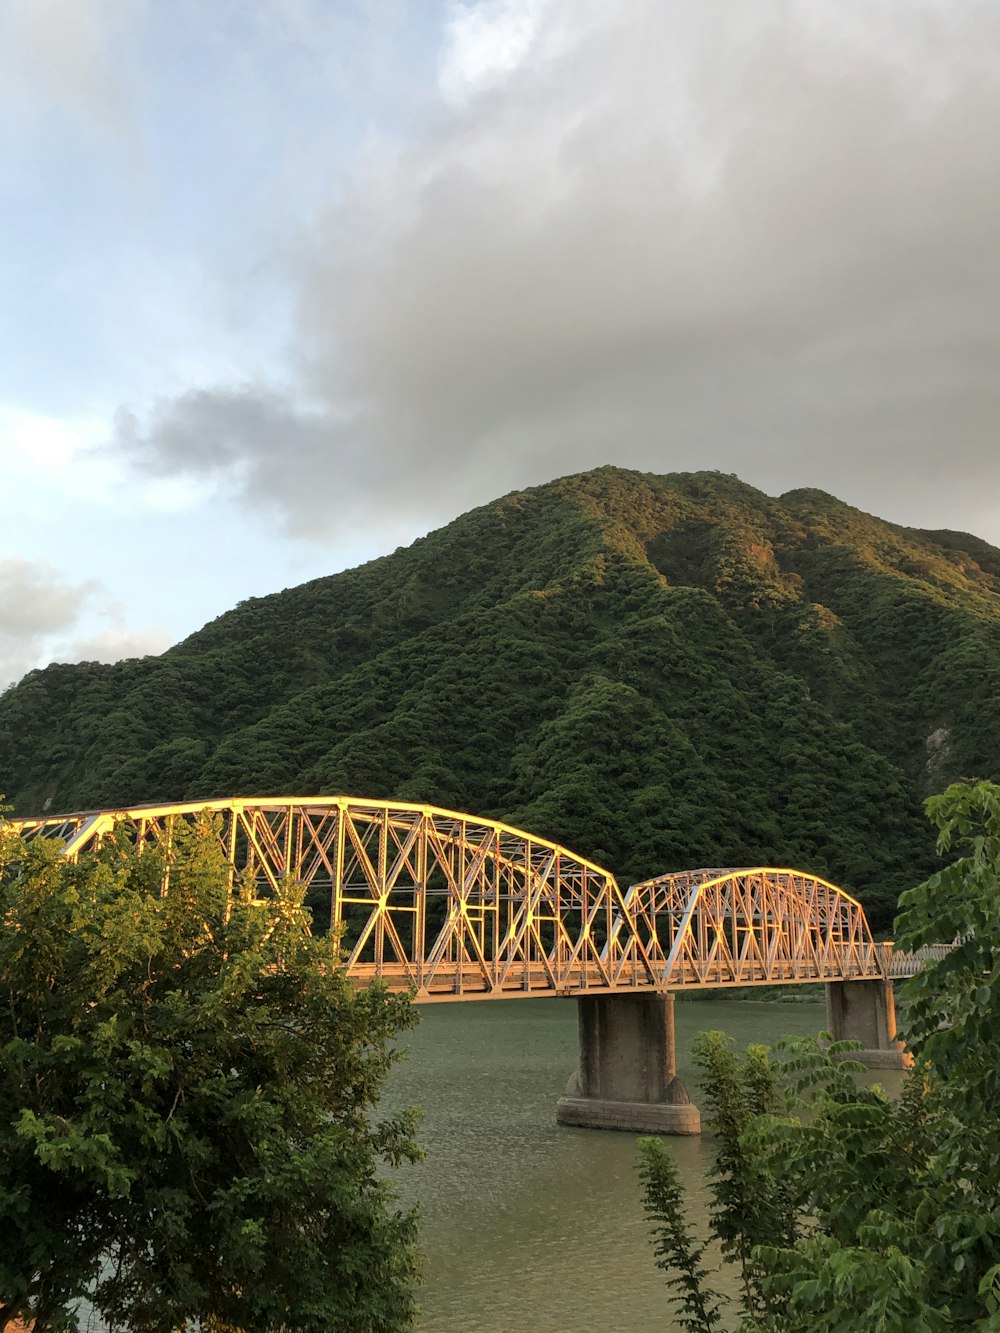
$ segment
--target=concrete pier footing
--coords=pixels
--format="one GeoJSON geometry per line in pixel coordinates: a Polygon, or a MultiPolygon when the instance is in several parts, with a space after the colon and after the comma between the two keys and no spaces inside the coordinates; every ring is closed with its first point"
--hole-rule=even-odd
{"type": "Polygon", "coordinates": [[[577,999],[580,1049],[579,1067],[557,1105],[556,1118],[562,1124],[649,1133],[674,1134],[700,1134],[701,1115],[677,1077],[673,994],[582,996],[577,999]]]}
{"type": "MultiPolygon", "coordinates": [[[[578,997],[579,1065],[556,1109],[557,1122],[567,1125],[648,1133],[692,1135],[701,1133],[701,1115],[677,1076],[673,994],[625,994],[578,997]]],[[[880,979],[828,983],[826,987],[828,1027],[836,1040],[859,1040],[863,1048],[850,1056],[871,1069],[905,1069],[913,1062],[902,1043],[897,1040],[893,983],[880,979]]]]}
{"type": "Polygon", "coordinates": [[[835,1040],[853,1039],[862,1042],[862,1049],[851,1053],[849,1058],[860,1062],[870,1069],[904,1069],[912,1065],[912,1058],[896,1037],[896,1026],[893,982],[874,978],[870,980],[827,983],[826,994],[828,1027],[835,1040]]]}

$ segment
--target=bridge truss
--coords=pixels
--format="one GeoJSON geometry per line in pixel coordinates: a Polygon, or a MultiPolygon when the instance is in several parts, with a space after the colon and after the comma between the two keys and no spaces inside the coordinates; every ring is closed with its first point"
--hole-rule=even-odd
{"type": "Polygon", "coordinates": [[[613,874],[557,844],[495,821],[429,806],[339,796],[221,799],[9,821],[25,838],[57,837],[71,858],[98,844],[119,822],[127,821],[140,845],[156,845],[169,854],[176,823],[208,810],[214,814],[221,846],[233,874],[250,875],[264,897],[288,877],[306,885],[318,928],[340,930],[347,972],[361,985],[379,976],[394,990],[412,990],[419,1001],[553,994],[574,995],[863,979],[887,975],[887,955],[873,942],[861,904],[834,886],[800,871],[768,868],[701,870],[664,876],[621,890],[613,874]]]}

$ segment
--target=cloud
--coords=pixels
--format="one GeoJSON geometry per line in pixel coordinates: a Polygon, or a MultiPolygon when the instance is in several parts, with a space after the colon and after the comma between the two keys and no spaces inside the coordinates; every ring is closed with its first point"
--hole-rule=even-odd
{"type": "Polygon", "coordinates": [[[1000,529],[994,499],[1000,480],[1000,328],[995,317],[1000,291],[1000,193],[995,126],[1000,123],[1000,10],[986,0],[915,0],[903,25],[896,0],[787,0],[783,3],[659,0],[495,0],[451,7],[439,70],[442,98],[405,142],[374,144],[359,174],[293,256],[297,303],[295,382],[283,389],[251,384],[208,388],[159,403],[145,422],[123,420],[116,448],[158,474],[203,474],[277,515],[288,530],[322,536],[354,524],[434,522],[510,488],[608,461],[655,470],[717,466],[774,490],[818,484],[900,520],[1000,529]]]}
{"type": "Polygon", "coordinates": [[[107,438],[107,424],[104,418],[97,416],[66,419],[34,412],[0,400],[0,459],[4,479],[17,494],[20,513],[16,516],[8,515],[8,533],[12,517],[28,517],[34,522],[65,502],[105,505],[120,487],[123,479],[121,467],[99,452],[99,443],[107,438]]]}
{"type": "Polygon", "coordinates": [[[112,451],[145,475],[151,503],[169,492],[163,488],[182,478],[187,484],[180,494],[188,506],[198,494],[205,505],[243,498],[271,511],[291,528],[300,523],[312,531],[334,523],[339,493],[356,491],[360,478],[351,474],[352,447],[348,439],[338,439],[339,428],[330,411],[308,411],[294,404],[287,394],[266,385],[246,384],[232,388],[196,389],[154,404],[145,423],[126,408],[117,413],[112,451]]]}
{"type": "Polygon", "coordinates": [[[120,626],[121,609],[109,600],[103,586],[94,579],[73,585],[47,562],[13,557],[0,560],[0,690],[20,679],[27,671],[52,661],[96,660],[110,662],[125,657],[161,651],[168,646],[167,636],[157,628],[131,632],[120,626]],[[91,632],[81,637],[75,631],[90,624],[91,632]]]}
{"type": "Polygon", "coordinates": [[[0,17],[0,104],[29,122],[57,111],[71,123],[85,125],[95,132],[119,134],[128,120],[129,93],[122,75],[121,45],[130,37],[137,14],[145,7],[140,0],[5,0],[0,17]]]}
{"type": "Polygon", "coordinates": [[[155,628],[135,631],[118,626],[107,628],[89,636],[73,640],[66,648],[64,660],[69,662],[92,661],[111,663],[127,658],[140,657],[162,653],[169,645],[169,640],[164,631],[155,628]]]}
{"type": "Polygon", "coordinates": [[[445,38],[439,68],[439,87],[447,102],[461,106],[477,94],[501,84],[523,64],[536,45],[543,23],[545,6],[534,0],[494,0],[484,4],[451,4],[445,27],[445,38]]]}

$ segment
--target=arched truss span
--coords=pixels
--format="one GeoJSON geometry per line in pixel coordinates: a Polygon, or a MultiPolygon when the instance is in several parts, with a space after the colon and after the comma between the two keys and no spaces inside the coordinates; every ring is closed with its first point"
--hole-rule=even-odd
{"type": "Polygon", "coordinates": [[[174,823],[207,809],[219,814],[222,846],[234,870],[254,874],[262,894],[287,875],[306,884],[321,926],[339,927],[349,971],[360,983],[379,975],[394,989],[414,989],[420,999],[484,998],[537,993],[576,994],[613,987],[602,948],[625,905],[613,874],[558,845],[498,822],[433,807],[338,796],[213,800],[15,821],[24,836],[61,836],[69,856],[95,844],[121,820],[131,821],[138,841],[169,846],[174,823]]]}
{"type": "Polygon", "coordinates": [[[884,975],[882,951],[874,942],[861,904],[833,885],[813,875],[789,869],[760,868],[704,869],[662,876],[631,886],[625,896],[625,915],[621,935],[632,940],[653,967],[661,985],[669,988],[742,986],[843,980],[884,975]]]}
{"type": "Polygon", "coordinates": [[[571,995],[842,980],[885,975],[885,958],[873,942],[861,905],[831,884],[802,872],[770,868],[702,870],[662,876],[621,890],[612,873],[554,843],[499,822],[429,806],[339,796],[236,798],[109,810],[13,821],[24,837],[58,837],[71,857],[100,841],[119,821],[128,820],[138,841],[169,848],[176,822],[207,809],[218,814],[221,846],[234,871],[251,874],[263,895],[288,877],[305,884],[320,925],[339,929],[349,972],[361,985],[378,975],[393,989],[412,989],[419,1000],[471,999],[536,994],[571,995]]]}

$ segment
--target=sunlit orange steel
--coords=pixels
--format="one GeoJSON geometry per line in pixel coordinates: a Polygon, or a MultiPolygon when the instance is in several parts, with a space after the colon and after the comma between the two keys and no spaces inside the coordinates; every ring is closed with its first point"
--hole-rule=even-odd
{"type": "Polygon", "coordinates": [[[801,871],[767,867],[707,869],[668,874],[631,886],[626,893],[621,954],[626,958],[640,949],[669,988],[769,985],[796,982],[845,980],[884,976],[884,957],[874,942],[861,903],[827,881],[801,871]]]}
{"type": "Polygon", "coordinates": [[[863,979],[889,976],[892,947],[874,944],[861,904],[833,885],[801,871],[770,868],[700,870],[662,876],[621,890],[612,873],[556,844],[496,821],[429,806],[340,796],[236,798],[145,806],[10,821],[24,837],[58,837],[71,858],[100,841],[119,821],[128,820],[138,841],[169,849],[176,821],[208,810],[218,814],[220,843],[233,871],[251,874],[263,896],[289,877],[308,886],[314,907],[322,890],[322,924],[341,930],[346,967],[359,985],[379,976],[393,990],[411,990],[419,1001],[538,995],[578,995],[863,979]]]}

